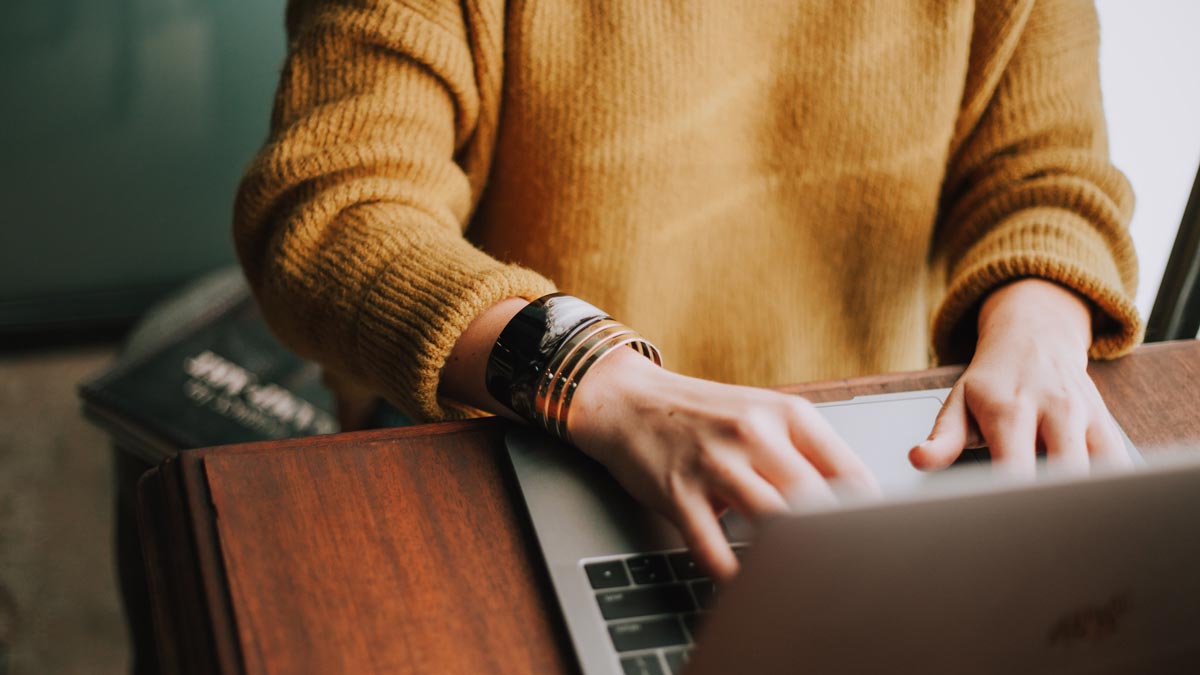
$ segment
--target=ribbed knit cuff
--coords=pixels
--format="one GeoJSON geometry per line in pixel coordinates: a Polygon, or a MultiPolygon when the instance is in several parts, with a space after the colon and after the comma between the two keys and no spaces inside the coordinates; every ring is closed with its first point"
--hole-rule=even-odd
{"type": "Polygon", "coordinates": [[[363,301],[356,339],[361,362],[386,389],[381,393],[411,417],[421,421],[436,421],[477,416],[478,411],[448,400],[440,400],[437,391],[442,370],[454,346],[471,321],[492,305],[513,296],[532,300],[557,290],[552,282],[527,268],[500,262],[483,253],[461,237],[448,233],[423,241],[409,241],[390,253],[391,263],[381,271],[363,301]]]}
{"type": "Polygon", "coordinates": [[[1036,277],[1062,284],[1091,301],[1093,338],[1088,356],[1097,359],[1115,358],[1131,350],[1141,341],[1144,328],[1132,298],[1136,283],[1136,263],[1131,250],[1114,251],[1105,237],[1078,214],[1063,209],[1041,208],[1019,212],[968,249],[952,270],[946,296],[934,316],[932,331],[934,350],[940,363],[960,363],[968,361],[976,344],[978,308],[990,291],[1019,278],[1036,277]]]}

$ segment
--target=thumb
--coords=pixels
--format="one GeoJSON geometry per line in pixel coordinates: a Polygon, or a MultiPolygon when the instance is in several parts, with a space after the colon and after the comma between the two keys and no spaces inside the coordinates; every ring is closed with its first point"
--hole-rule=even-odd
{"type": "Polygon", "coordinates": [[[945,468],[954,462],[966,446],[969,432],[969,421],[962,386],[955,386],[950,392],[935,421],[928,439],[910,450],[909,459],[913,466],[922,470],[933,470],[945,468]]]}

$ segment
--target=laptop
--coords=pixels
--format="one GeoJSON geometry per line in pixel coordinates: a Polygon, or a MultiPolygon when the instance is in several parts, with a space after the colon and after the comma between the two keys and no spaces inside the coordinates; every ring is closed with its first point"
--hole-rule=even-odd
{"type": "Polygon", "coordinates": [[[927,435],[949,389],[861,397],[817,407],[876,474],[885,500],[772,518],[755,529],[732,513],[721,522],[743,565],[738,578],[720,592],[692,560],[671,523],[631,499],[599,463],[535,430],[515,428],[505,442],[580,665],[585,675],[692,673],[875,672],[899,668],[929,673],[1004,672],[1146,672],[1200,657],[1200,554],[1200,463],[1166,469],[1149,468],[1126,438],[1138,471],[1083,480],[1048,478],[1029,485],[995,484],[986,468],[986,451],[969,451],[947,472],[925,474],[909,466],[906,452],[927,435]]]}

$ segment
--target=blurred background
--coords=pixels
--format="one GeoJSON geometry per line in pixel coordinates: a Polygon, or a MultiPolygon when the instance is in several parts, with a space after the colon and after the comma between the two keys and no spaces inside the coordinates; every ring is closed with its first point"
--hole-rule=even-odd
{"type": "Polygon", "coordinates": [[[196,274],[234,260],[229,233],[232,193],[244,164],[263,139],[284,46],[282,27],[283,0],[51,0],[43,2],[4,3],[0,16],[0,87],[5,92],[0,137],[4,228],[0,248],[0,328],[13,341],[17,332],[49,334],[66,327],[116,334],[152,302],[196,274]]]}
{"type": "MultiPolygon", "coordinates": [[[[229,232],[233,193],[242,168],[265,137],[271,99],[284,49],[282,0],[43,0],[0,4],[0,301],[0,673],[125,673],[128,654],[117,598],[111,539],[113,477],[108,438],[80,417],[76,385],[111,361],[131,325],[151,305],[196,276],[234,262],[229,232]]],[[[1200,162],[1200,3],[1189,0],[1098,0],[1102,31],[1101,72],[1114,162],[1130,177],[1139,199],[1131,228],[1142,264],[1138,306],[1149,317],[1200,162]]]]}
{"type": "Polygon", "coordinates": [[[39,0],[0,3],[0,264],[0,674],[128,673],[129,650],[118,600],[112,538],[114,480],[110,439],[81,417],[76,385],[111,363],[133,321],[151,305],[196,276],[235,261],[229,232],[233,193],[243,167],[264,139],[284,48],[282,0],[39,0]]]}

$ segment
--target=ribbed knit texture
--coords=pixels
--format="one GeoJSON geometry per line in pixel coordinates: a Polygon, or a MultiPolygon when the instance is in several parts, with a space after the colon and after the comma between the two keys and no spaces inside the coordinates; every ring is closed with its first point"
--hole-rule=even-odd
{"type": "Polygon", "coordinates": [[[959,362],[972,353],[978,303],[992,288],[1019,277],[1038,276],[1062,283],[1090,299],[1094,308],[1094,357],[1113,357],[1136,345],[1142,328],[1131,300],[1138,274],[1127,227],[1133,200],[1127,181],[1108,161],[1097,71],[1097,21],[1091,4],[1075,0],[918,3],[677,0],[485,0],[404,2],[309,0],[288,6],[290,49],[278,92],[270,139],[247,173],[236,202],[235,239],[242,264],[274,330],[294,349],[377,390],[419,420],[468,414],[436,396],[440,372],[458,336],[481,310],[506,297],[534,298],[558,288],[600,306],[659,345],[671,369],[720,381],[768,385],[925,367],[931,358],[959,362]]]}

